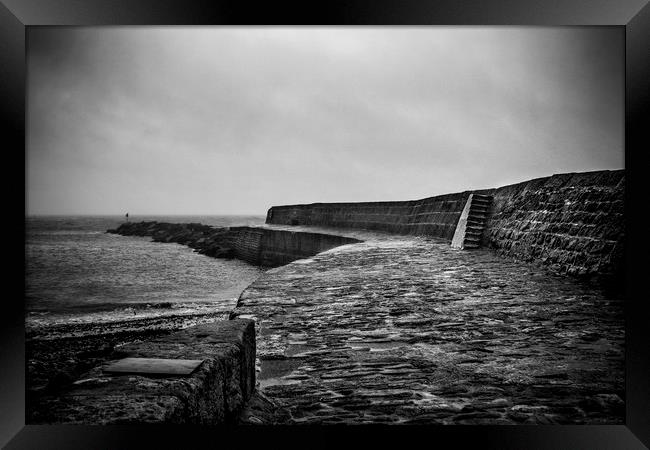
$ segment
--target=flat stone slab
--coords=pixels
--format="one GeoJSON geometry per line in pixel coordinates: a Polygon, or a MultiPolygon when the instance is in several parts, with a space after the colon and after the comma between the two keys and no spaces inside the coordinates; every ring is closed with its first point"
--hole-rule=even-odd
{"type": "Polygon", "coordinates": [[[187,376],[194,372],[204,360],[198,360],[150,358],[124,358],[109,365],[102,370],[108,373],[137,374],[161,376],[187,376]]]}
{"type": "Polygon", "coordinates": [[[250,397],[255,387],[255,326],[252,320],[234,319],[195,326],[144,341],[126,344],[116,349],[114,361],[95,367],[62,391],[44,395],[28,417],[29,424],[48,423],[95,425],[147,423],[166,423],[200,425],[215,425],[234,420],[250,397]]]}

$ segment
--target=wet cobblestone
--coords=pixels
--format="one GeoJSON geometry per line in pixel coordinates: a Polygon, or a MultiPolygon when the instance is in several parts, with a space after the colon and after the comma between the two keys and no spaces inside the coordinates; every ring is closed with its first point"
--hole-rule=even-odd
{"type": "MultiPolygon", "coordinates": [[[[453,250],[446,241],[429,238],[354,233],[366,242],[343,246],[269,271],[243,292],[233,316],[256,319],[259,393],[276,406],[278,413],[265,419],[275,423],[543,424],[624,423],[624,331],[622,298],[573,279],[551,275],[537,266],[505,259],[488,250],[453,250]]],[[[261,423],[253,410],[249,423],[261,423]]]]}

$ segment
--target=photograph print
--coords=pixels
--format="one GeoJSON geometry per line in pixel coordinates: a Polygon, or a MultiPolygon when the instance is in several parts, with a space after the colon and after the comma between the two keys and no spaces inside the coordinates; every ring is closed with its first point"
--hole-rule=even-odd
{"type": "Polygon", "coordinates": [[[26,424],[364,425],[621,425],[625,424],[624,223],[625,216],[624,89],[625,30],[620,27],[413,26],[401,27],[324,27],[141,26],[135,27],[30,27],[27,32],[25,306],[26,424]]]}

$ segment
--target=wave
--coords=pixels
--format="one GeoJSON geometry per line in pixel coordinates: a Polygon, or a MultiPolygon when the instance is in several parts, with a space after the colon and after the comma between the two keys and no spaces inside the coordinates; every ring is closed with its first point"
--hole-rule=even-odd
{"type": "Polygon", "coordinates": [[[181,322],[202,317],[227,318],[232,308],[224,308],[223,304],[199,303],[165,303],[161,304],[120,304],[116,308],[87,313],[64,313],[28,312],[25,321],[26,332],[29,338],[46,338],[77,337],[98,332],[97,330],[109,328],[115,330],[148,327],[157,322],[181,322]]]}

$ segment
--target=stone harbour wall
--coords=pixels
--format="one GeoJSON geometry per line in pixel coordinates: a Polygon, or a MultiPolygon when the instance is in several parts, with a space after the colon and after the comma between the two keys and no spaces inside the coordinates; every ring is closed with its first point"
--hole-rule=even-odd
{"type": "Polygon", "coordinates": [[[318,233],[285,231],[279,230],[264,230],[264,235],[261,242],[259,260],[261,266],[275,266],[287,264],[292,261],[312,256],[335,247],[352,243],[360,242],[359,240],[347,237],[318,233]]]}
{"type": "MultiPolygon", "coordinates": [[[[231,228],[230,231],[230,244],[234,252],[235,257],[237,258],[255,265],[261,265],[260,255],[264,234],[263,230],[254,228],[244,227],[235,229],[231,228]]],[[[275,267],[274,261],[269,261],[268,266],[275,267]]]]}
{"type": "Polygon", "coordinates": [[[267,267],[275,267],[287,264],[295,260],[305,258],[341,245],[358,242],[357,239],[329,234],[295,231],[277,230],[264,228],[244,227],[230,227],[231,238],[229,242],[233,249],[235,257],[255,265],[267,267]]]}
{"type": "Polygon", "coordinates": [[[325,226],[373,230],[410,235],[426,235],[435,236],[451,240],[461,213],[469,196],[470,191],[460,193],[450,194],[411,201],[351,203],[318,203],[305,205],[273,206],[268,210],[266,224],[325,226]]]}
{"type": "Polygon", "coordinates": [[[624,240],[624,194],[625,178],[624,170],[561,174],[495,189],[477,192],[494,196],[483,239],[484,244],[496,250],[499,254],[527,261],[538,261],[556,273],[581,276],[621,277],[623,270],[624,240]]]}
{"type": "Polygon", "coordinates": [[[500,255],[540,263],[556,273],[587,277],[595,276],[619,280],[624,274],[624,170],[560,174],[497,188],[463,192],[433,197],[415,201],[358,203],[319,203],[304,205],[274,206],[268,210],[266,222],[272,224],[324,226],[377,230],[399,234],[426,235],[451,240],[468,197],[472,193],[488,195],[493,197],[482,239],[482,245],[495,249],[500,255]]]}
{"type": "Polygon", "coordinates": [[[251,264],[267,267],[275,267],[286,264],[297,259],[305,258],[341,245],[360,242],[356,239],[337,235],[253,227],[236,227],[222,228],[199,224],[181,224],[154,222],[131,222],[120,225],[116,230],[108,230],[109,233],[131,236],[152,236],[154,241],[179,243],[193,248],[199,253],[218,258],[238,258],[251,264]]]}

